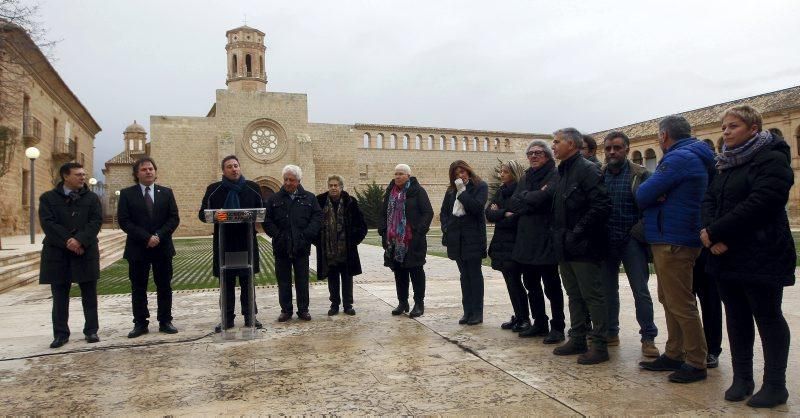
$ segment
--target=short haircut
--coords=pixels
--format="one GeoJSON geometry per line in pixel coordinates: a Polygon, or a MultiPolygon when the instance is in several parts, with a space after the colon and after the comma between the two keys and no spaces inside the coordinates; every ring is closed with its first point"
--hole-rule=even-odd
{"type": "Polygon", "coordinates": [[[586,145],[589,151],[593,153],[596,152],[597,146],[596,140],[592,136],[588,135],[583,135],[582,137],[583,141],[586,145]]]}
{"type": "Polygon", "coordinates": [[[83,168],[83,165],[80,164],[76,162],[67,162],[60,167],[59,172],[62,181],[64,181],[64,177],[67,175],[71,174],[71,170],[76,169],[83,168]]]}
{"type": "Polygon", "coordinates": [[[395,167],[394,171],[397,172],[399,171],[409,175],[411,175],[411,168],[406,164],[399,164],[395,167]]]}
{"type": "Polygon", "coordinates": [[[678,115],[670,115],[659,121],[659,133],[664,132],[674,141],[692,137],[691,136],[691,125],[685,117],[678,115]]]}
{"type": "Polygon", "coordinates": [[[748,105],[741,105],[737,106],[734,106],[727,109],[721,114],[720,120],[724,119],[726,116],[731,115],[738,117],[740,119],[749,127],[753,125],[757,125],[757,130],[762,132],[763,122],[762,117],[760,112],[754,108],[748,105]]]}
{"type": "Polygon", "coordinates": [[[583,136],[577,129],[570,127],[566,128],[560,129],[553,133],[554,137],[558,136],[562,136],[566,140],[572,142],[578,150],[582,149],[583,143],[583,136]]]}
{"type": "Polygon", "coordinates": [[[611,140],[618,138],[621,138],[626,146],[627,147],[631,146],[630,145],[630,140],[628,136],[624,133],[620,131],[611,131],[606,135],[604,139],[604,143],[611,140]]]}
{"type": "Polygon", "coordinates": [[[550,160],[554,159],[554,155],[552,150],[550,146],[546,141],[540,139],[536,139],[531,141],[528,145],[525,150],[525,154],[527,155],[531,148],[535,147],[541,147],[550,160]]]}
{"type": "Polygon", "coordinates": [[[300,167],[296,165],[286,165],[282,170],[282,177],[285,177],[287,173],[288,174],[292,174],[299,181],[303,180],[302,179],[302,171],[300,167]]]}
{"type": "Polygon", "coordinates": [[[135,183],[138,183],[138,179],[137,174],[140,167],[140,166],[146,162],[150,162],[155,170],[157,171],[157,167],[155,161],[150,157],[141,157],[136,161],[132,167],[132,173],[134,180],[135,183]]]}
{"type": "Polygon", "coordinates": [[[221,166],[221,168],[224,172],[225,165],[227,161],[232,160],[236,160],[237,163],[239,163],[239,160],[237,156],[233,155],[228,155],[222,159],[221,166]]]}
{"type": "Polygon", "coordinates": [[[336,180],[339,184],[340,188],[344,189],[344,182],[342,177],[336,174],[333,174],[327,177],[327,183],[330,183],[332,179],[333,180],[336,180]]]}

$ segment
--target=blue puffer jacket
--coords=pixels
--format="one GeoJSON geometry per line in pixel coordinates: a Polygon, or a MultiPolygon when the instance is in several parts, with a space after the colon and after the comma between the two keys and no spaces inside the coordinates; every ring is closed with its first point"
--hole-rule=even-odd
{"type": "Polygon", "coordinates": [[[655,171],[639,188],[636,196],[638,207],[644,210],[645,238],[649,244],[668,244],[699,248],[702,246],[699,236],[701,225],[701,204],[708,185],[708,174],[714,163],[714,153],[708,145],[694,138],[686,138],[678,141],[668,149],[655,171]]]}

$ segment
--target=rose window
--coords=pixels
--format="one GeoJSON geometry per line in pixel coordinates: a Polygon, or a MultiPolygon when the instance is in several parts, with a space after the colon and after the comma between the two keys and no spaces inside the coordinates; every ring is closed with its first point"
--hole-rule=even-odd
{"type": "Polygon", "coordinates": [[[273,155],[278,149],[278,139],[275,132],[265,127],[261,127],[253,130],[249,139],[249,143],[250,151],[258,156],[263,156],[265,157],[273,155]]]}

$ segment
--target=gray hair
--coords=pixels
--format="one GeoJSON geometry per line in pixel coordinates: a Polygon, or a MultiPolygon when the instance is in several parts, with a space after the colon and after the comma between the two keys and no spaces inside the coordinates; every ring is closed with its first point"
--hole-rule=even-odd
{"type": "Polygon", "coordinates": [[[296,177],[298,181],[302,181],[302,171],[300,167],[295,165],[287,165],[283,168],[282,173],[282,177],[285,177],[286,174],[291,174],[296,177]]]}
{"type": "MultiPolygon", "coordinates": [[[[583,145],[583,134],[576,129],[571,127],[560,129],[553,133],[553,137],[560,136],[566,140],[573,143],[578,150],[582,149],[583,145]]],[[[552,153],[551,156],[552,159],[552,153]]]]}
{"type": "Polygon", "coordinates": [[[340,188],[344,189],[344,182],[342,177],[336,174],[333,174],[328,176],[327,181],[329,184],[331,181],[332,180],[336,180],[339,184],[340,188]]]}
{"type": "Polygon", "coordinates": [[[673,141],[691,137],[691,126],[687,119],[679,115],[670,115],[659,121],[659,133],[665,132],[673,141]]]}
{"type": "Polygon", "coordinates": [[[550,146],[546,141],[540,139],[536,139],[531,141],[528,145],[525,150],[526,155],[534,146],[541,147],[550,160],[554,160],[554,155],[552,150],[550,146]]]}
{"type": "Polygon", "coordinates": [[[411,170],[408,164],[397,164],[395,168],[395,172],[402,172],[406,174],[411,175],[411,170]]]}

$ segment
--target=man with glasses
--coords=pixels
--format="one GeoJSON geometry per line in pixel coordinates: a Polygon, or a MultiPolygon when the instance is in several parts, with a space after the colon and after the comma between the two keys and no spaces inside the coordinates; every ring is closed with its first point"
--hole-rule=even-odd
{"type": "Polygon", "coordinates": [[[611,212],[608,222],[608,248],[603,269],[603,280],[605,287],[608,310],[608,346],[619,345],[619,314],[620,310],[619,291],[619,266],[623,263],[634,298],[636,319],[639,324],[643,356],[658,357],[660,353],[654,342],[658,330],[654,322],[653,303],[648,288],[649,273],[648,258],[648,247],[644,237],[642,215],[636,204],[635,196],[639,187],[650,175],[646,168],[632,162],[628,158],[630,140],[623,132],[613,131],[603,140],[606,164],[602,169],[603,181],[612,204],[611,212]]]}

